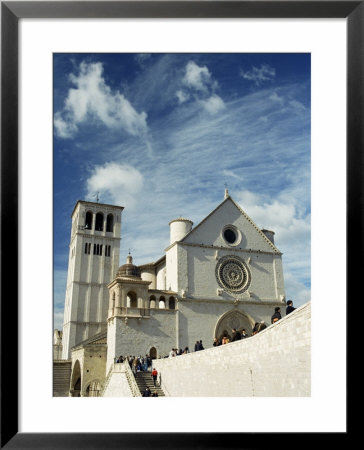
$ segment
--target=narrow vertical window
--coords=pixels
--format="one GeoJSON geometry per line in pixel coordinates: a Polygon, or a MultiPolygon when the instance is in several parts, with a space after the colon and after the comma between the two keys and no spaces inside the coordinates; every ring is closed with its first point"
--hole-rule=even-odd
{"type": "Polygon", "coordinates": [[[89,253],[88,252],[88,245],[89,244],[85,243],[85,254],[89,253]]]}

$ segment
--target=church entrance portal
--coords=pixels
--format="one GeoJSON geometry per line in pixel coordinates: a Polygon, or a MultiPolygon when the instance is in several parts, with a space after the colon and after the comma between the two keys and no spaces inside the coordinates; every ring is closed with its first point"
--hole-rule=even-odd
{"type": "Polygon", "coordinates": [[[155,347],[152,347],[150,350],[149,355],[151,359],[156,359],[157,357],[157,351],[155,347]]]}
{"type": "Polygon", "coordinates": [[[231,340],[232,330],[234,328],[241,332],[242,329],[245,329],[250,336],[253,325],[252,321],[244,314],[242,312],[234,310],[227,313],[220,318],[217,324],[215,329],[215,333],[214,337],[216,337],[220,339],[225,336],[231,340]]]}

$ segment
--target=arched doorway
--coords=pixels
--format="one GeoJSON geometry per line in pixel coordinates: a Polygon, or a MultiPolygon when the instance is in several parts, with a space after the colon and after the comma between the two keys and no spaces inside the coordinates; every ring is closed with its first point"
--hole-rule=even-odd
{"type": "Polygon", "coordinates": [[[157,351],[155,347],[152,347],[149,352],[149,355],[152,360],[155,359],[157,359],[157,351]]]}
{"type": "Polygon", "coordinates": [[[74,397],[80,397],[81,395],[81,370],[79,361],[77,360],[74,365],[72,373],[70,391],[71,396],[74,397]]]}
{"type": "Polygon", "coordinates": [[[214,337],[221,338],[224,336],[230,337],[228,338],[231,339],[232,329],[234,328],[240,331],[244,328],[250,335],[254,322],[252,318],[242,312],[237,310],[232,310],[221,316],[217,323],[215,328],[214,337]]]}

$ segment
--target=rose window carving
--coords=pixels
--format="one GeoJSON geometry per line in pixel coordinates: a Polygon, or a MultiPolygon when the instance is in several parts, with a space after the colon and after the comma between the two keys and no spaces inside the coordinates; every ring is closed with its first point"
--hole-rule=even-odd
{"type": "Polygon", "coordinates": [[[215,272],[217,281],[220,286],[227,291],[233,293],[241,293],[245,291],[248,287],[250,283],[250,274],[249,270],[243,261],[243,260],[236,256],[225,256],[218,261],[215,272]]]}

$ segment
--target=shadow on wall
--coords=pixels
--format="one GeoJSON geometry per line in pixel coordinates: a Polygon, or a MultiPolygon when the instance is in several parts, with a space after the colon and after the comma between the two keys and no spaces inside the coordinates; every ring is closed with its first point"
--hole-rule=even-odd
{"type": "MultiPolygon", "coordinates": [[[[144,333],[145,335],[154,337],[156,336],[161,337],[170,338],[170,336],[164,332],[161,328],[159,321],[154,317],[150,316],[148,320],[148,326],[144,327],[141,330],[141,324],[140,324],[138,319],[136,319],[128,320],[128,327],[131,328],[137,332],[135,333],[144,333]]],[[[171,320],[175,320],[175,316],[173,313],[173,319],[171,320]]]]}

